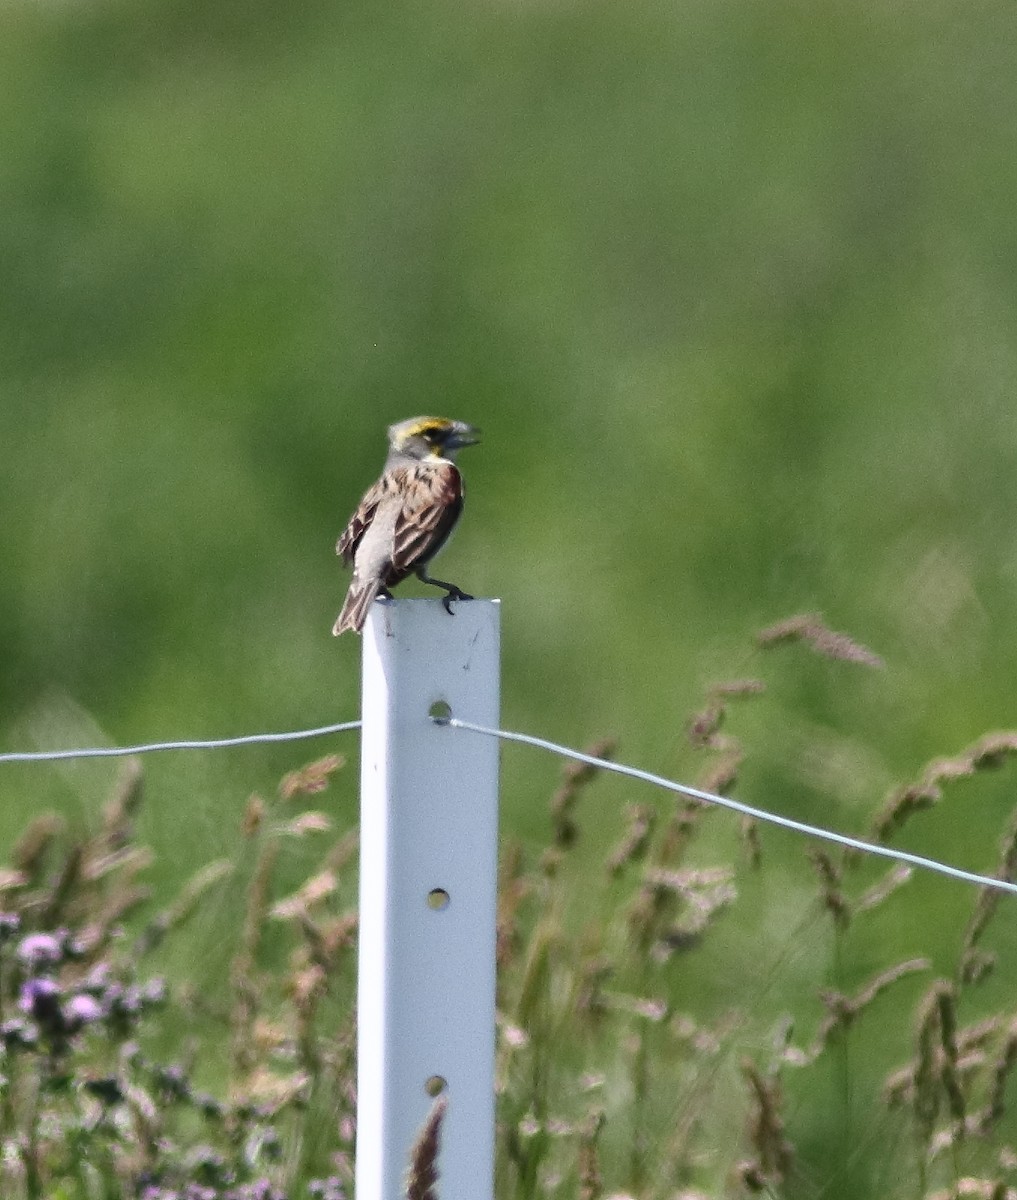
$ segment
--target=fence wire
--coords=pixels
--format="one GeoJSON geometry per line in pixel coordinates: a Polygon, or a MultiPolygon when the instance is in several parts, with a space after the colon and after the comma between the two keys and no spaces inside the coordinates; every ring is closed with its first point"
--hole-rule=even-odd
{"type": "Polygon", "coordinates": [[[942,862],[886,846],[871,843],[751,806],[736,800],[698,789],[637,768],[594,756],[532,735],[489,728],[454,717],[435,718],[436,723],[538,748],[610,772],[631,778],[735,812],[745,816],[851,849],[945,875],[963,881],[1017,895],[1017,883],[964,870],[942,862]]]}
{"type": "MultiPolygon", "coordinates": [[[[435,724],[533,747],[609,772],[617,774],[819,840],[942,875],[981,887],[1017,894],[1017,883],[995,876],[987,876],[902,850],[862,840],[759,808],[734,799],[696,788],[638,768],[602,758],[532,735],[487,727],[452,716],[431,717],[435,724]]],[[[354,720],[297,731],[270,732],[217,739],[162,741],[126,747],[96,747],[44,751],[0,753],[0,763],[36,763],[84,759],[115,758],[170,751],[212,750],[251,745],[302,741],[360,729],[363,721],[354,720]]]]}
{"type": "Polygon", "coordinates": [[[362,722],[357,720],[298,731],[273,732],[207,740],[162,741],[127,747],[106,747],[27,752],[0,753],[0,763],[48,762],[66,760],[125,757],[163,751],[220,749],[239,746],[287,742],[310,739],[360,728],[362,722]]]}

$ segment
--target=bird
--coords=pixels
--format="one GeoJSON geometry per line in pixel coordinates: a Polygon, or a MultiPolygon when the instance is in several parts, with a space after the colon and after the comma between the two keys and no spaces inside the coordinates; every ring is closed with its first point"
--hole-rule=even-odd
{"type": "Polygon", "coordinates": [[[465,422],[429,416],[408,419],[388,427],[389,452],[380,478],[368,489],[339,539],[335,550],[347,566],[353,565],[353,579],[332,631],[337,636],[348,630],[361,631],[371,605],[376,598],[390,598],[390,589],[413,573],[423,582],[445,589],[443,604],[451,616],[451,601],[473,599],[456,585],[428,576],[426,566],[447,541],[463,510],[464,489],[461,474],[453,459],[460,448],[479,443],[479,430],[465,422]]]}

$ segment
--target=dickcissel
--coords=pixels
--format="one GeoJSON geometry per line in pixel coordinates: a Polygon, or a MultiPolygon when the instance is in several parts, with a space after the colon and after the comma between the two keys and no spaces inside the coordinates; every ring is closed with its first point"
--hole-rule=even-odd
{"type": "Polygon", "coordinates": [[[364,496],[335,547],[346,565],[353,565],[353,578],[333,632],[337,636],[348,630],[361,631],[372,602],[379,597],[390,597],[389,589],[413,573],[423,582],[445,589],[445,609],[451,614],[450,601],[473,598],[454,585],[427,575],[426,565],[446,542],[461,514],[464,495],[463,480],[454,460],[457,450],[479,442],[478,430],[463,422],[434,417],[417,417],[395,424],[388,429],[389,451],[381,477],[364,496]]]}

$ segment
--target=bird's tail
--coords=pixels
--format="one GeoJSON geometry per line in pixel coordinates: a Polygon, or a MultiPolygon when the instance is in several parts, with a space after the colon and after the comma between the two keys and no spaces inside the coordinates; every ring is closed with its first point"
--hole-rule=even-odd
{"type": "Polygon", "coordinates": [[[354,580],[349,589],[342,609],[333,627],[333,635],[338,636],[349,629],[359,633],[362,629],[371,605],[382,589],[382,581],[376,578],[359,582],[354,580]]]}

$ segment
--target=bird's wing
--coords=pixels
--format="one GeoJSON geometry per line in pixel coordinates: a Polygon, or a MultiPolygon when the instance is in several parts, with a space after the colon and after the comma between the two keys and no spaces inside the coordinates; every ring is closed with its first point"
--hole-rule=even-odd
{"type": "Polygon", "coordinates": [[[461,513],[463,501],[462,479],[456,466],[449,462],[421,463],[397,470],[405,473],[401,481],[402,507],[396,519],[392,559],[393,570],[403,575],[430,559],[446,540],[461,513]]]}
{"type": "Polygon", "coordinates": [[[388,476],[384,476],[367,491],[337,542],[336,552],[347,566],[352,564],[358,547],[365,533],[373,521],[377,508],[390,491],[388,476]]]}

